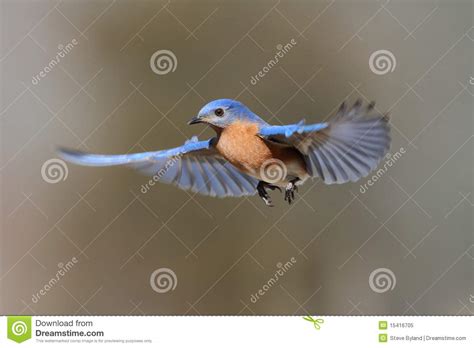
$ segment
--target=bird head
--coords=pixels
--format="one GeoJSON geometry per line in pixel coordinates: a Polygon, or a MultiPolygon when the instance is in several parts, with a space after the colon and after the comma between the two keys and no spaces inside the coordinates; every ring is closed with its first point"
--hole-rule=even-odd
{"type": "Polygon", "coordinates": [[[229,99],[218,99],[220,100],[215,100],[207,104],[199,111],[198,115],[191,119],[188,124],[204,123],[219,128],[225,128],[234,122],[240,120],[246,120],[256,122],[263,122],[259,117],[252,112],[243,104],[237,101],[229,99]]]}

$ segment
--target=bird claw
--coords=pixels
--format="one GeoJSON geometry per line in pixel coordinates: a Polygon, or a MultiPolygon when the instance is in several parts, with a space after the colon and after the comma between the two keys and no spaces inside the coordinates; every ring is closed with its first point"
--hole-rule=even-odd
{"type": "Polygon", "coordinates": [[[266,206],[270,207],[274,207],[274,206],[269,196],[268,195],[266,196],[261,196],[261,197],[264,202],[266,206]]]}
{"type": "Polygon", "coordinates": [[[276,189],[280,191],[281,192],[282,192],[281,188],[277,186],[273,185],[266,185],[266,188],[268,188],[273,191],[276,189]]]}
{"type": "Polygon", "coordinates": [[[273,207],[274,206],[269,195],[265,189],[266,186],[272,190],[273,190],[278,187],[271,185],[267,185],[262,181],[260,181],[257,186],[257,191],[259,195],[262,199],[264,201],[265,205],[269,207],[273,207]]]}
{"type": "MultiPolygon", "coordinates": [[[[260,181],[257,186],[257,191],[259,196],[264,202],[266,206],[272,207],[274,206],[271,200],[270,196],[266,190],[269,189],[273,191],[276,189],[282,192],[282,189],[276,185],[272,185],[262,181],[260,181]]],[[[292,181],[286,186],[284,194],[285,199],[290,205],[294,201],[295,197],[295,192],[297,192],[298,188],[295,183],[298,179],[293,181],[292,181]]]]}
{"type": "Polygon", "coordinates": [[[294,202],[295,196],[295,192],[299,191],[298,190],[298,188],[294,182],[289,182],[285,189],[285,201],[288,201],[289,204],[291,204],[293,200],[294,202]]]}

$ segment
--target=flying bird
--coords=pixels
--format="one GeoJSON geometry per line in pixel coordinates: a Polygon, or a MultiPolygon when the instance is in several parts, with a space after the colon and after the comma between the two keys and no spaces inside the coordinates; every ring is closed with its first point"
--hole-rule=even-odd
{"type": "Polygon", "coordinates": [[[375,112],[373,102],[364,108],[360,100],[350,107],[342,104],[334,117],[325,122],[310,124],[305,124],[304,120],[294,124],[284,125],[270,125],[239,101],[228,99],[219,99],[206,104],[188,124],[204,124],[210,126],[217,135],[207,140],[199,140],[194,137],[181,146],[164,150],[132,154],[110,155],[90,154],[74,150],[60,149],[60,154],[64,159],[73,163],[88,166],[104,166],[127,165],[135,168],[161,182],[174,184],[183,189],[215,197],[237,197],[258,194],[267,206],[273,206],[268,190],[284,190],[284,200],[291,204],[295,197],[295,190],[309,178],[319,177],[325,184],[338,184],[355,181],[369,174],[378,164],[390,147],[390,129],[387,116],[375,112]]]}

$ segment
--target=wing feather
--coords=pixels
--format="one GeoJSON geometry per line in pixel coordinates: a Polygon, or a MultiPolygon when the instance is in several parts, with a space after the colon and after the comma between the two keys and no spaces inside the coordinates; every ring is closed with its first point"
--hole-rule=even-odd
{"type": "Polygon", "coordinates": [[[199,141],[193,138],[182,146],[167,150],[134,154],[114,155],[95,155],[72,150],[61,149],[59,153],[64,159],[76,164],[91,166],[107,166],[124,165],[131,166],[143,173],[152,176],[154,180],[166,183],[172,183],[183,189],[207,195],[218,197],[252,195],[256,193],[257,180],[243,173],[223,158],[213,147],[213,138],[206,141],[199,141]]]}
{"type": "Polygon", "coordinates": [[[326,184],[353,182],[369,174],[378,164],[388,150],[391,142],[389,122],[385,116],[378,114],[370,115],[374,105],[370,105],[366,109],[362,108],[361,103],[357,102],[349,109],[343,104],[335,116],[327,122],[310,125],[305,125],[303,121],[297,124],[282,126],[261,126],[260,135],[270,140],[291,145],[298,149],[305,157],[309,173],[313,176],[319,176],[326,184]]]}

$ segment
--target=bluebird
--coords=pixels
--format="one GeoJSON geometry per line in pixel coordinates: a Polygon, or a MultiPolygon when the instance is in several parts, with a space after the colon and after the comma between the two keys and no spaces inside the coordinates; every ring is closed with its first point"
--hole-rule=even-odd
{"type": "Polygon", "coordinates": [[[356,181],[373,171],[389,149],[390,143],[390,129],[387,117],[374,111],[374,103],[364,107],[359,100],[349,108],[343,103],[335,115],[325,123],[305,124],[304,120],[294,124],[284,125],[270,125],[254,113],[242,103],[232,99],[219,99],[206,104],[188,124],[204,124],[210,126],[217,135],[207,140],[199,140],[194,137],[181,146],[164,150],[132,154],[110,155],[89,154],[74,150],[60,149],[61,156],[72,163],[89,166],[104,166],[127,165],[136,168],[145,174],[152,175],[155,181],[174,184],[183,189],[215,197],[237,197],[258,194],[267,206],[273,206],[268,190],[284,190],[284,200],[291,204],[295,197],[295,190],[308,179],[318,177],[326,184],[339,184],[356,181]]]}

